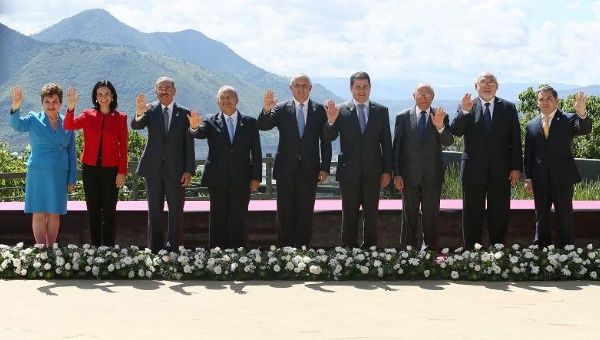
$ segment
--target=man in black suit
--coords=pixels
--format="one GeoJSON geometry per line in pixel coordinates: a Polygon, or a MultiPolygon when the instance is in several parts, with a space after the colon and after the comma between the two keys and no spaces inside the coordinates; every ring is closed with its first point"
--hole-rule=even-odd
{"type": "Polygon", "coordinates": [[[339,182],[342,196],[342,215],[343,219],[342,234],[342,243],[344,247],[358,247],[357,236],[359,220],[359,210],[362,204],[364,221],[363,226],[363,247],[369,247],[377,244],[377,219],[380,190],[386,187],[391,180],[392,164],[392,148],[388,108],[369,100],[371,85],[369,75],[365,72],[357,72],[350,77],[350,88],[353,99],[340,105],[338,109],[332,100],[328,101],[326,108],[328,122],[325,126],[325,132],[328,139],[333,140],[340,136],[341,153],[339,154],[336,178],[339,182]]]}
{"type": "Polygon", "coordinates": [[[592,119],[588,117],[586,110],[586,97],[582,91],[575,94],[575,107],[577,114],[565,114],[558,109],[558,98],[556,90],[549,86],[543,86],[537,92],[537,102],[541,115],[536,117],[529,121],[526,127],[524,164],[525,176],[525,188],[528,193],[534,195],[536,218],[536,226],[534,243],[544,247],[552,243],[549,222],[550,209],[553,203],[559,222],[559,246],[563,247],[569,244],[573,244],[574,239],[572,233],[574,221],[572,200],[574,184],[581,180],[572,152],[573,137],[588,134],[592,131],[592,119]]]}
{"type": "Polygon", "coordinates": [[[449,121],[444,109],[440,107],[433,110],[431,106],[434,96],[434,89],[428,84],[418,84],[414,92],[415,106],[400,113],[396,116],[393,145],[394,161],[394,184],[397,189],[402,191],[402,222],[400,242],[402,246],[411,246],[415,249],[421,249],[422,245],[433,251],[438,250],[438,225],[441,190],[444,177],[444,164],[442,158],[442,147],[452,145],[453,137],[448,128],[449,121]],[[423,244],[418,244],[417,233],[420,223],[422,227],[423,244]],[[421,217],[419,220],[419,206],[421,210],[421,217]]]}
{"type": "Polygon", "coordinates": [[[324,137],[324,127],[327,122],[327,118],[324,106],[308,98],[313,85],[308,75],[300,74],[293,77],[290,82],[290,90],[294,98],[278,104],[272,90],[265,92],[263,108],[258,117],[258,129],[267,130],[277,127],[279,131],[279,142],[274,162],[273,177],[277,182],[277,234],[279,246],[290,246],[299,247],[310,244],[312,233],[312,218],[314,207],[317,183],[321,183],[326,180],[330,171],[331,153],[331,143],[324,137]]]}
{"type": "Polygon", "coordinates": [[[472,100],[470,94],[465,94],[458,109],[457,115],[451,123],[451,130],[455,136],[464,136],[464,149],[461,162],[461,175],[463,194],[463,206],[462,223],[464,247],[469,250],[477,243],[482,244],[482,228],[487,196],[487,222],[489,245],[504,243],[509,215],[511,186],[515,185],[520,178],[522,166],[521,132],[517,110],[514,104],[496,96],[498,85],[496,77],[490,73],[482,73],[474,84],[479,96],[472,100]]]}
{"type": "Polygon", "coordinates": [[[161,77],[156,81],[155,90],[159,103],[146,104],[144,94],[139,94],[136,98],[136,115],[131,123],[132,129],[137,130],[147,128],[148,134],[146,145],[136,173],[145,178],[148,204],[148,246],[155,252],[161,249],[176,250],[181,242],[182,232],[183,209],[185,200],[184,189],[189,185],[191,177],[195,170],[195,160],[193,139],[187,133],[189,125],[187,117],[190,111],[174,102],[174,98],[176,91],[174,81],[166,77],[161,77]],[[166,245],[164,241],[163,224],[163,212],[165,195],[169,209],[168,218],[168,235],[166,245]]]}
{"type": "Polygon", "coordinates": [[[217,91],[217,103],[221,112],[215,114],[203,121],[198,112],[192,112],[189,118],[190,128],[190,135],[199,139],[208,139],[209,151],[200,185],[208,187],[210,198],[209,247],[234,248],[244,246],[246,233],[246,221],[251,191],[257,192],[262,176],[262,157],[260,139],[255,118],[241,114],[237,109],[239,99],[236,90],[230,86],[223,86],[217,91]]]}

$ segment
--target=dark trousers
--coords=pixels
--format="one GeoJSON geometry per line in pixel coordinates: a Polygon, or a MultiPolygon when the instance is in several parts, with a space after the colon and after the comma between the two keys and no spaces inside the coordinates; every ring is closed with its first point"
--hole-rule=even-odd
{"type": "Polygon", "coordinates": [[[153,252],[157,252],[162,249],[172,250],[176,250],[181,243],[183,230],[182,225],[183,218],[184,196],[184,189],[180,183],[180,178],[166,178],[158,177],[156,178],[145,178],[147,192],[148,210],[148,245],[153,252]],[[165,196],[168,207],[168,220],[167,243],[164,242],[164,208],[165,196]]]}
{"type": "Polygon", "coordinates": [[[223,248],[235,248],[245,246],[244,240],[246,235],[246,221],[250,197],[249,182],[247,186],[229,185],[225,187],[208,187],[210,198],[209,239],[209,248],[217,247],[223,248]]]}
{"type": "Polygon", "coordinates": [[[304,245],[309,246],[312,235],[312,221],[314,208],[317,179],[313,174],[302,174],[298,170],[290,180],[277,179],[277,232],[278,244],[280,247],[287,246],[300,247],[304,245]]]}
{"type": "Polygon", "coordinates": [[[428,249],[436,251],[438,248],[438,228],[441,188],[441,184],[431,184],[423,183],[419,185],[405,186],[402,192],[402,221],[400,241],[402,247],[411,246],[415,249],[422,249],[418,239],[419,226],[421,225],[423,242],[428,249]],[[418,213],[420,208],[421,214],[418,213]]]}
{"type": "Polygon", "coordinates": [[[82,177],[88,215],[90,230],[91,241],[94,246],[115,246],[115,225],[116,207],[118,196],[118,190],[116,186],[117,167],[111,167],[91,166],[86,164],[82,164],[82,177]]]}
{"type": "Polygon", "coordinates": [[[550,179],[546,183],[538,183],[534,184],[534,196],[536,219],[536,226],[534,243],[542,247],[552,244],[551,231],[549,223],[549,218],[552,204],[553,204],[559,221],[559,247],[564,247],[565,245],[572,244],[574,240],[572,232],[574,223],[572,199],[573,199],[573,184],[563,184],[553,183],[550,179]]]}
{"type": "Polygon", "coordinates": [[[361,175],[361,179],[356,181],[344,181],[340,182],[340,186],[342,197],[342,234],[341,232],[342,244],[345,247],[359,247],[357,235],[359,223],[359,210],[362,204],[363,216],[363,247],[368,247],[376,245],[377,237],[377,222],[378,208],[380,189],[380,177],[374,178],[369,178],[361,175]]]}
{"type": "Polygon", "coordinates": [[[489,244],[492,245],[499,243],[504,244],[507,228],[510,206],[510,184],[507,177],[506,183],[492,183],[476,184],[463,182],[463,210],[462,217],[463,239],[465,249],[472,249],[475,243],[483,244],[482,241],[483,219],[485,214],[487,223],[489,244]],[[486,195],[487,197],[487,214],[486,211],[486,195]]]}

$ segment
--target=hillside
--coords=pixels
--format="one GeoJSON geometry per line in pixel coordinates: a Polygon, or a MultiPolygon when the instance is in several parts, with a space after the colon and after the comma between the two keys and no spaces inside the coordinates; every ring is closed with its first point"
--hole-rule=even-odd
{"type": "MultiPolygon", "coordinates": [[[[200,32],[190,29],[178,32],[169,33],[165,32],[143,33],[119,21],[107,11],[100,9],[91,9],[62,20],[56,24],[32,36],[36,40],[47,42],[57,42],[74,39],[100,43],[106,43],[130,46],[137,50],[168,55],[195,64],[199,65],[220,73],[227,73],[237,77],[264,90],[270,88],[275,90],[280,99],[289,96],[288,79],[266,71],[252,64],[237,54],[225,44],[209,38],[200,32]]],[[[336,96],[320,85],[315,85],[312,95],[315,100],[323,101],[336,96]]]]}
{"type": "MultiPolygon", "coordinates": [[[[176,80],[177,93],[176,100],[185,106],[199,110],[203,116],[217,111],[215,95],[221,84],[229,84],[238,90],[240,97],[239,109],[255,117],[262,106],[262,89],[230,75],[217,73],[197,65],[163,55],[137,51],[130,47],[77,41],[67,41],[55,44],[37,43],[31,39],[22,35],[0,41],[9,50],[27,43],[36,48],[31,54],[23,53],[23,58],[16,60],[12,58],[4,59],[10,72],[6,72],[6,80],[0,86],[0,101],[10,104],[10,90],[15,83],[21,85],[26,95],[23,111],[40,110],[39,90],[46,82],[57,82],[66,87],[70,85],[75,86],[80,94],[80,102],[78,110],[91,106],[91,90],[95,82],[101,79],[110,79],[116,87],[119,98],[119,109],[132,115],[135,95],[140,92],[144,92],[149,100],[154,100],[154,81],[161,75],[168,74],[176,80]]],[[[16,133],[5,124],[0,124],[0,136],[18,149],[26,140],[26,135],[16,133]]],[[[273,144],[272,133],[264,135],[264,144],[273,144]]],[[[1,109],[6,112],[8,107],[1,109]]]]}

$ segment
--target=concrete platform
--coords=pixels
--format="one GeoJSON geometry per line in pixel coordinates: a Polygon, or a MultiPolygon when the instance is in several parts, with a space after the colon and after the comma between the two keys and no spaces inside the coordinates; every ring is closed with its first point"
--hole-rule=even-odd
{"type": "Polygon", "coordinates": [[[600,296],[600,282],[542,282],[496,283],[428,281],[398,282],[209,282],[199,281],[179,282],[157,281],[22,281],[0,281],[0,299],[2,306],[0,339],[123,339],[128,338],[169,339],[430,339],[598,339],[600,311],[597,307],[600,296]]]}

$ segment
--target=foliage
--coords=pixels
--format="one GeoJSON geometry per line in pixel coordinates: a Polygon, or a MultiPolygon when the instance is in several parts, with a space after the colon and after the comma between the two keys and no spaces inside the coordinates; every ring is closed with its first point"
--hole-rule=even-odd
{"type": "Polygon", "coordinates": [[[428,250],[400,249],[354,248],[314,249],[271,246],[268,250],[239,248],[235,249],[186,249],[182,247],[176,252],[161,251],[154,255],[149,249],[141,249],[135,246],[125,247],[94,247],[89,245],[46,248],[40,245],[26,248],[20,243],[13,247],[0,244],[0,279],[96,279],[257,280],[400,280],[428,279],[501,281],[542,280],[597,280],[600,269],[600,252],[590,244],[585,248],[579,248],[569,245],[561,249],[551,246],[540,249],[536,246],[522,247],[516,244],[510,247],[497,244],[486,249],[477,244],[474,251],[458,249],[452,252],[446,247],[440,254],[428,250]]]}

